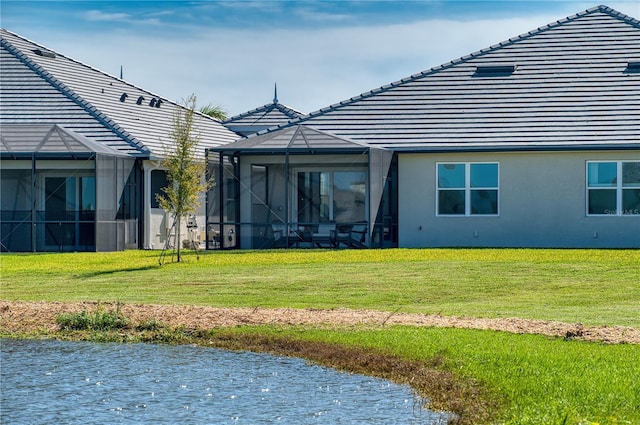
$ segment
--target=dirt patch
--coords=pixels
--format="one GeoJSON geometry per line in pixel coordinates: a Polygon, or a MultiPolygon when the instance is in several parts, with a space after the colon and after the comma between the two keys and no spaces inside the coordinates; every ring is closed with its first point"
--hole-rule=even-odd
{"type": "MultiPolygon", "coordinates": [[[[586,326],[579,324],[511,318],[492,319],[384,312],[367,310],[336,309],[332,310],[304,309],[218,308],[196,306],[146,305],[126,304],[118,306],[122,314],[134,322],[143,322],[154,319],[173,327],[182,326],[189,328],[205,329],[243,325],[275,324],[280,325],[321,325],[352,326],[356,325],[377,326],[404,325],[426,327],[444,327],[503,331],[518,334],[538,334],[569,339],[610,343],[640,344],[640,329],[618,326],[586,326]]],[[[57,331],[58,327],[56,320],[57,314],[77,312],[84,310],[91,312],[100,307],[109,310],[116,310],[116,304],[87,302],[79,303],[57,303],[35,302],[0,301],[0,328],[7,332],[36,332],[40,330],[57,331]]]]}

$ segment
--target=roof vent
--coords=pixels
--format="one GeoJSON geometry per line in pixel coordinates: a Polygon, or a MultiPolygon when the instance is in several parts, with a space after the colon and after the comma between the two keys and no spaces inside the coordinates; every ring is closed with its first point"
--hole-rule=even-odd
{"type": "Polygon", "coordinates": [[[128,96],[126,93],[123,93],[120,97],[120,102],[125,102],[125,101],[128,96]]]}
{"type": "Polygon", "coordinates": [[[149,104],[150,107],[154,107],[156,103],[156,99],[154,98],[152,98],[149,104]]]}
{"type": "Polygon", "coordinates": [[[137,105],[141,105],[144,101],[144,97],[143,96],[139,96],[136,102],[137,105]]]}
{"type": "Polygon", "coordinates": [[[477,66],[473,77],[491,77],[508,76],[513,74],[516,69],[516,65],[490,65],[486,66],[477,66]]]}
{"type": "Polygon", "coordinates": [[[628,62],[627,67],[625,70],[625,72],[630,73],[640,73],[640,62],[636,61],[634,62],[628,62]]]}
{"type": "Polygon", "coordinates": [[[157,99],[156,105],[155,106],[156,108],[160,108],[160,104],[161,105],[163,101],[161,99],[157,99]]]}
{"type": "Polygon", "coordinates": [[[56,58],[56,54],[54,52],[42,49],[36,49],[32,51],[34,52],[34,53],[40,56],[51,58],[56,58]]]}

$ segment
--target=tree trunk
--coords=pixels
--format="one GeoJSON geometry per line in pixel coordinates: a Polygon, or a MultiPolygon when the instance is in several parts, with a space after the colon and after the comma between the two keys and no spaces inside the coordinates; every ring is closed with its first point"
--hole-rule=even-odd
{"type": "Polygon", "coordinates": [[[177,251],[177,262],[181,262],[181,218],[178,214],[176,217],[176,239],[175,244],[177,251]]]}

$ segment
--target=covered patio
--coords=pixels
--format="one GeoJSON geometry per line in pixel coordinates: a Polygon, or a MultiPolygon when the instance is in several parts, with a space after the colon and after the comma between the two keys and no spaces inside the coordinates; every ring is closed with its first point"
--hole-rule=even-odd
{"type": "Polygon", "coordinates": [[[388,247],[397,246],[397,191],[393,189],[397,181],[397,165],[392,152],[301,125],[293,126],[251,137],[223,146],[209,149],[207,153],[209,178],[213,178],[215,185],[207,195],[207,249],[252,249],[304,247],[327,248],[343,248],[388,247]]]}
{"type": "Polygon", "coordinates": [[[139,205],[135,196],[140,179],[136,172],[135,159],[103,144],[95,142],[62,126],[49,124],[10,124],[2,126],[0,149],[1,161],[1,216],[0,247],[2,251],[17,252],[34,251],[110,251],[133,247],[137,248],[139,205]]]}

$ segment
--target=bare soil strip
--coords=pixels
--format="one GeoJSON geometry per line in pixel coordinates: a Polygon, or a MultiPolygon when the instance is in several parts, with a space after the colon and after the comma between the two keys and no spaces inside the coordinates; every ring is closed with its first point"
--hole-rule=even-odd
{"type": "Polygon", "coordinates": [[[0,301],[0,328],[6,332],[36,332],[40,330],[58,331],[56,320],[58,314],[85,311],[92,312],[100,308],[110,311],[120,308],[121,313],[130,320],[141,323],[153,319],[173,327],[182,326],[186,328],[205,329],[243,325],[260,325],[264,324],[289,325],[369,326],[374,327],[397,325],[458,328],[503,331],[518,334],[538,334],[562,338],[615,344],[619,343],[640,344],[640,329],[620,326],[585,326],[581,324],[511,318],[489,319],[386,312],[367,310],[338,309],[332,310],[279,308],[275,309],[257,308],[217,308],[197,306],[155,305],[142,305],[126,304],[118,306],[114,303],[98,303],[92,302],[68,303],[0,301]]]}

